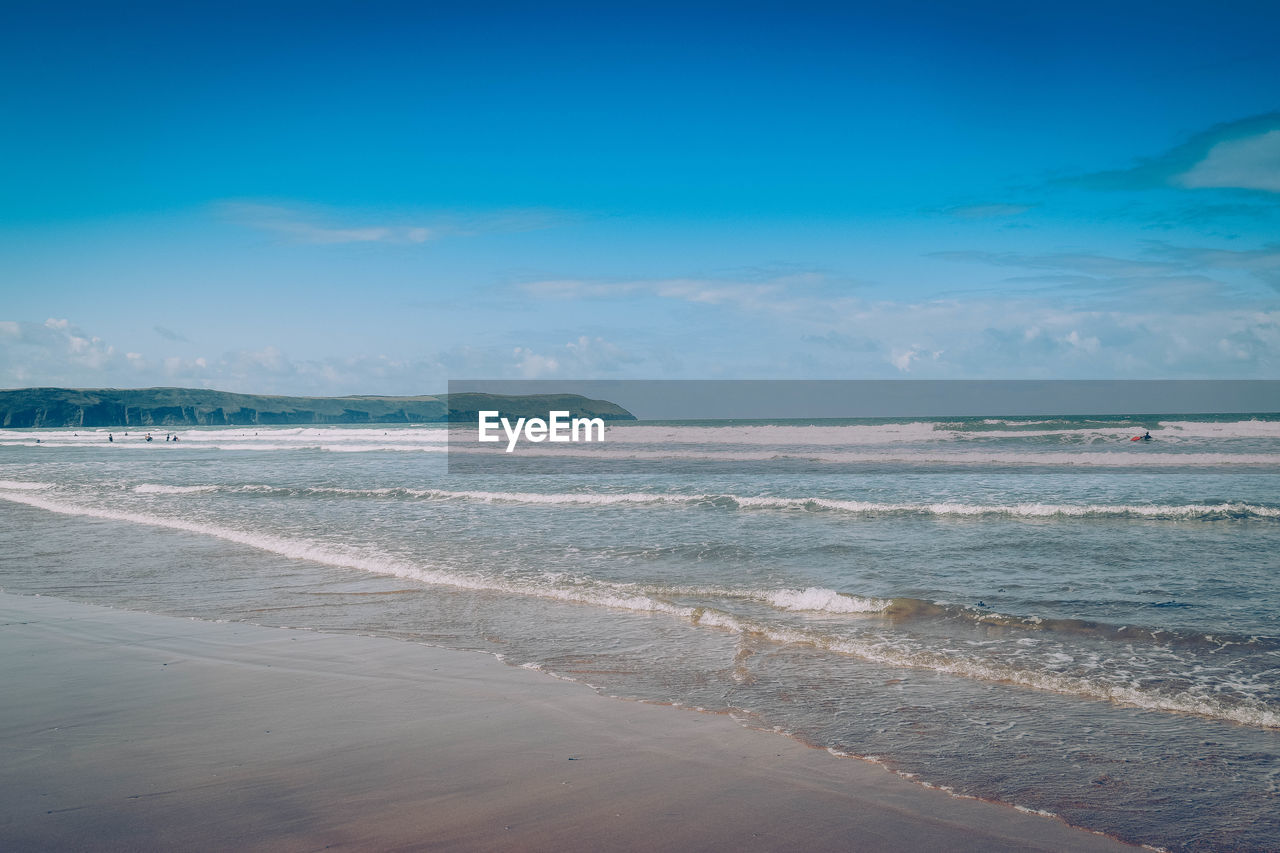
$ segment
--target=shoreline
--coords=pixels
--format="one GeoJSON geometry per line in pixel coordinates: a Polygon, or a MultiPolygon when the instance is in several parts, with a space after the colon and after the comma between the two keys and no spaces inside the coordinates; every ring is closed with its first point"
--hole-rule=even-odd
{"type": "Polygon", "coordinates": [[[204,621],[0,592],[0,743],[9,759],[0,764],[0,840],[17,849],[338,849],[627,850],[631,849],[770,850],[802,849],[1133,850],[1121,841],[1006,805],[958,797],[907,780],[867,761],[836,757],[789,737],[745,726],[727,717],[648,703],[611,700],[582,685],[505,664],[493,657],[388,638],[204,621]]]}

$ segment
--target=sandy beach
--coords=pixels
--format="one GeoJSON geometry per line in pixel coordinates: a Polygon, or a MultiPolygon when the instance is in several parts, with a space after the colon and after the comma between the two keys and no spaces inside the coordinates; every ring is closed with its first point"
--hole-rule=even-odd
{"type": "Polygon", "coordinates": [[[725,717],[601,697],[586,688],[488,658],[389,639],[196,621],[75,604],[49,598],[0,594],[0,741],[5,759],[0,764],[0,845],[8,849],[180,849],[757,850],[1115,850],[1132,848],[1043,817],[925,789],[859,760],[841,759],[778,735],[748,729],[725,717]]]}

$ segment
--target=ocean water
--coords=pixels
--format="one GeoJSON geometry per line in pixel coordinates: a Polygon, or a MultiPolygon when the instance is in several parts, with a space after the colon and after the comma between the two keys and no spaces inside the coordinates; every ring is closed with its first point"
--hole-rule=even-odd
{"type": "Polygon", "coordinates": [[[1280,850],[1280,416],[1162,416],[1142,418],[992,418],[794,422],[623,423],[610,426],[603,445],[525,446],[514,457],[550,456],[560,474],[523,474],[517,464],[450,473],[447,428],[432,426],[180,429],[178,444],[107,430],[0,431],[0,585],[6,590],[200,618],[392,636],[488,653],[619,696],[719,712],[946,790],[1058,816],[1069,823],[1169,850],[1280,850]],[[1129,441],[1149,428],[1155,441],[1129,441]]]}

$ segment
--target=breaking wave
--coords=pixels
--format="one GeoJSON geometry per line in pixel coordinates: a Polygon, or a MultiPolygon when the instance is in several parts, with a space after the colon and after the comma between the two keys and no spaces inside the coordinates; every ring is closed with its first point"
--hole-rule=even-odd
{"type": "Polygon", "coordinates": [[[1167,520],[1211,520],[1280,519],[1280,507],[1234,501],[1192,504],[1068,504],[1036,502],[989,504],[950,501],[927,503],[880,502],[821,497],[744,496],[733,494],[689,494],[650,492],[527,492],[396,488],[281,487],[259,484],[166,485],[145,483],[133,487],[138,494],[197,494],[213,492],[254,493],[284,497],[319,496],[451,500],[550,506],[612,506],[677,505],[717,509],[827,512],[866,516],[1001,517],[1031,519],[1072,518],[1101,518],[1167,520]]]}
{"type": "Polygon", "coordinates": [[[855,623],[834,629],[782,619],[783,612],[903,618],[933,615],[1049,631],[1111,632],[1124,639],[1126,629],[1067,620],[1049,621],[1005,616],[911,599],[871,599],[822,588],[755,590],[657,587],[559,575],[508,577],[427,565],[380,552],[370,547],[352,547],[186,519],[75,504],[51,499],[24,484],[0,491],[0,499],[56,513],[173,529],[216,538],[286,557],[461,589],[507,593],[624,610],[665,614],[698,626],[748,634],[782,644],[802,644],[887,665],[917,667],[960,677],[1005,683],[1159,711],[1189,713],[1258,727],[1280,728],[1280,712],[1256,697],[1213,694],[1192,686],[1147,686],[1000,658],[981,658],[947,642],[940,645],[904,638],[891,639],[877,630],[860,630],[855,623]],[[780,615],[776,619],[734,613],[733,600],[762,603],[780,615]],[[697,606],[671,600],[687,596],[716,597],[720,602],[697,606]]]}

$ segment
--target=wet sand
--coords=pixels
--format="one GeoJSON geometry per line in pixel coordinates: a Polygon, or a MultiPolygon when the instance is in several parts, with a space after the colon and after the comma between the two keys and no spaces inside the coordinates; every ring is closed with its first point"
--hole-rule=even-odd
{"type": "Polygon", "coordinates": [[[0,848],[16,850],[315,850],[319,849],[590,850],[1133,850],[1112,840],[1000,805],[956,798],[912,784],[866,762],[835,757],[775,734],[750,730],[726,717],[600,697],[587,688],[502,664],[490,657],[386,639],[194,621],[0,593],[0,848]]]}

